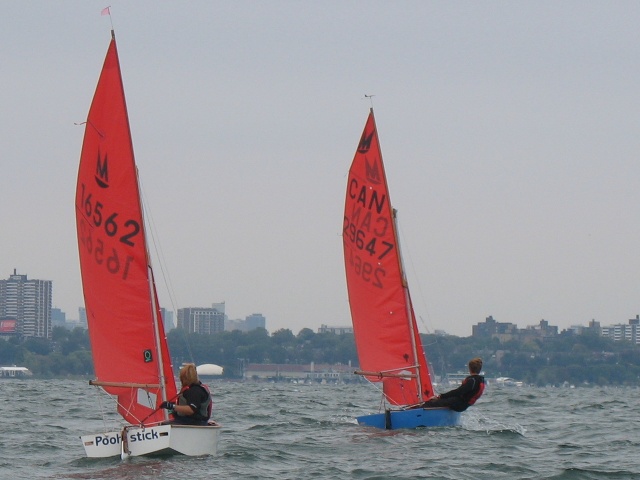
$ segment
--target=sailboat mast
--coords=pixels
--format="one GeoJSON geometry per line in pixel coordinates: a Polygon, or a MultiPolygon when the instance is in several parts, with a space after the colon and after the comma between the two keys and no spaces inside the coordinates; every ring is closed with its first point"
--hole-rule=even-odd
{"type": "Polygon", "coordinates": [[[418,352],[414,326],[416,322],[412,306],[404,265],[401,247],[397,233],[397,210],[392,208],[393,224],[393,231],[398,251],[399,266],[400,270],[405,298],[408,325],[410,333],[411,343],[413,354],[416,364],[414,368],[416,368],[416,379],[418,387],[419,402],[423,402],[423,395],[422,380],[419,372],[420,368],[420,364],[418,355],[423,355],[423,352],[418,352]]]}
{"type": "MultiPolygon", "coordinates": [[[[155,288],[153,272],[146,234],[144,238],[146,257],[148,284],[150,293],[150,306],[152,313],[153,328],[156,351],[158,370],[158,375],[162,400],[167,401],[166,385],[164,373],[164,366],[160,333],[158,313],[158,302],[155,288]]],[[[144,209],[140,208],[142,219],[142,229],[145,230],[144,209]]],[[[138,185],[138,190],[140,193],[140,185],[138,171],[136,167],[136,181],[138,185]]],[[[168,420],[168,412],[163,410],[165,420],[168,420]]],[[[139,201],[142,207],[142,201],[139,195],[139,201]]]]}
{"type": "MultiPolygon", "coordinates": [[[[167,400],[166,386],[164,372],[163,355],[162,355],[160,334],[158,313],[156,308],[157,302],[154,285],[153,276],[153,271],[149,260],[147,269],[148,267],[149,284],[151,296],[153,316],[154,332],[156,344],[156,349],[158,361],[158,369],[161,397],[163,401],[167,400]]],[[[169,418],[167,410],[164,410],[165,421],[169,418]]]]}

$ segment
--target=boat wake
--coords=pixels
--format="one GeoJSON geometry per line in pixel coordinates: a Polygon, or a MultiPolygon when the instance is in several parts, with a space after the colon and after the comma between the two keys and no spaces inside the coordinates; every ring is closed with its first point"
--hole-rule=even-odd
{"type": "Polygon", "coordinates": [[[461,417],[461,427],[469,431],[485,432],[490,435],[513,434],[524,437],[526,433],[526,428],[518,424],[512,424],[500,422],[482,415],[476,412],[469,412],[461,417]]]}

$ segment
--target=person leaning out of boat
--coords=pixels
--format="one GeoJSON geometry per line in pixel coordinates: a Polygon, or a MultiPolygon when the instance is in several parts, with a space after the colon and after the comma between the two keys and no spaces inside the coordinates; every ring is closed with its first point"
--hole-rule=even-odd
{"type": "Polygon", "coordinates": [[[470,375],[465,378],[461,385],[457,388],[434,397],[418,406],[421,408],[446,407],[458,412],[462,412],[475,403],[483,393],[485,385],[484,377],[480,375],[483,363],[481,358],[473,358],[468,365],[470,375]]]}
{"type": "Polygon", "coordinates": [[[172,411],[173,419],[171,423],[198,425],[207,425],[211,416],[212,404],[212,399],[209,389],[199,381],[195,365],[193,364],[186,364],[180,371],[179,377],[182,386],[177,403],[164,401],[159,408],[164,408],[172,411]]]}

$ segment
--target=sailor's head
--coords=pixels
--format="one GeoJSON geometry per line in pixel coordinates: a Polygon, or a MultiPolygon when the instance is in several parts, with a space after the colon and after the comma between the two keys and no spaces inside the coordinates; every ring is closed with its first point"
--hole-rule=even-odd
{"type": "Polygon", "coordinates": [[[179,376],[182,386],[188,386],[194,384],[198,382],[198,377],[195,364],[191,363],[186,364],[181,368],[179,376]]]}
{"type": "Polygon", "coordinates": [[[477,357],[470,360],[468,365],[470,373],[474,374],[478,374],[481,372],[483,364],[482,359],[478,357],[477,357]]]}

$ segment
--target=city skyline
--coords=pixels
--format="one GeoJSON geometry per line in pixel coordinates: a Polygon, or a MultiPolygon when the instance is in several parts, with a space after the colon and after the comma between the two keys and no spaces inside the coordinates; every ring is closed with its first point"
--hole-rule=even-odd
{"type": "Polygon", "coordinates": [[[196,0],[189,3],[114,0],[108,17],[99,15],[106,4],[88,0],[62,2],[8,2],[4,7],[0,43],[3,53],[0,143],[5,164],[0,187],[7,200],[0,205],[0,217],[9,230],[1,239],[0,276],[17,270],[55,282],[55,306],[72,312],[82,301],[73,201],[84,123],[114,25],[147,221],[152,225],[151,249],[161,304],[174,311],[184,305],[206,305],[212,296],[228,302],[231,317],[262,311],[273,330],[312,328],[324,323],[350,324],[341,239],[347,173],[370,107],[374,106],[393,207],[399,210],[399,237],[420,330],[468,335],[474,322],[487,316],[531,325],[543,318],[564,328],[595,319],[606,325],[640,311],[640,178],[636,84],[640,55],[637,39],[640,6],[634,3],[534,2],[441,2],[410,0],[403,2],[227,2],[196,0]]]}
{"type": "MultiPolygon", "coordinates": [[[[476,329],[490,323],[510,326],[520,330],[545,328],[544,324],[559,332],[558,326],[552,324],[543,318],[536,323],[527,324],[522,327],[518,323],[511,321],[499,321],[490,315],[484,318],[484,323],[479,320],[471,325],[471,335],[455,335],[460,337],[473,336],[476,329]]],[[[266,319],[260,312],[255,312],[242,319],[241,317],[231,318],[226,314],[226,302],[210,302],[208,307],[182,307],[178,310],[217,310],[224,318],[225,330],[227,330],[227,322],[233,325],[239,322],[249,322],[257,316],[259,321],[266,324],[266,319]]],[[[579,329],[589,329],[595,326],[604,330],[612,329],[616,327],[640,323],[640,314],[636,314],[635,317],[622,320],[613,320],[609,323],[605,324],[593,318],[585,324],[577,323],[562,329],[562,331],[575,331],[579,329]]],[[[353,328],[352,324],[342,324],[322,323],[318,326],[302,328],[310,328],[314,331],[322,332],[343,333],[347,331],[352,332],[353,328]]],[[[173,328],[181,328],[173,320],[178,313],[161,306],[166,329],[168,320],[173,324],[173,328]]],[[[433,331],[421,331],[421,333],[454,335],[443,329],[437,329],[433,331]]],[[[67,319],[67,322],[83,324],[81,319],[67,319]]],[[[264,328],[271,334],[277,330],[271,330],[265,326],[264,328]]],[[[67,313],[54,306],[52,310],[60,310],[63,314],[67,313]]],[[[299,331],[289,329],[296,335],[299,331]]],[[[84,310],[84,306],[77,309],[84,310]]],[[[84,324],[86,328],[86,318],[84,324]]]]}

